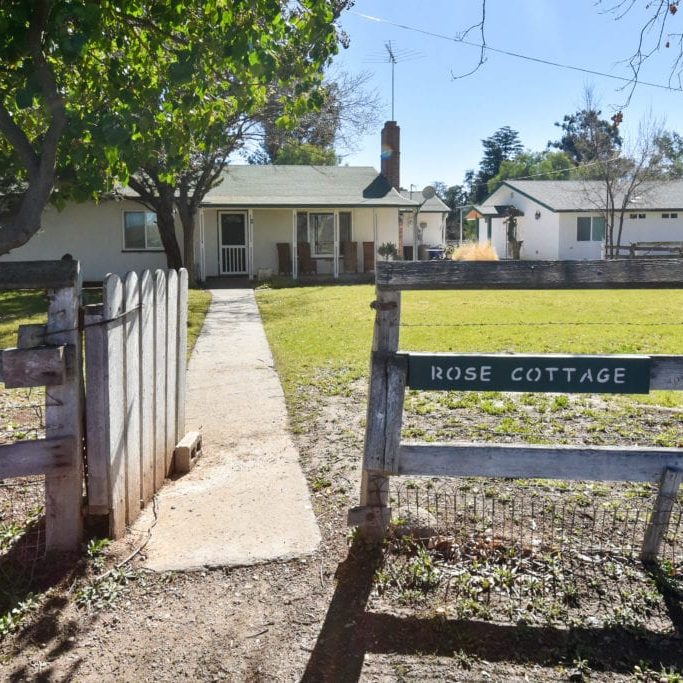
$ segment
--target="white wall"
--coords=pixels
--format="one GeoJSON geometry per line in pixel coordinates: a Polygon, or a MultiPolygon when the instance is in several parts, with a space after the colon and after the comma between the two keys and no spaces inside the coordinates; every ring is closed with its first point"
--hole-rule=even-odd
{"type": "Polygon", "coordinates": [[[560,214],[559,228],[560,244],[559,259],[564,260],[598,260],[602,258],[603,241],[577,241],[577,218],[591,216],[600,217],[600,212],[571,212],[560,214]]]}
{"type": "MultiPolygon", "coordinates": [[[[624,229],[621,241],[621,245],[627,245],[632,242],[655,241],[683,241],[683,212],[677,212],[677,218],[662,218],[662,214],[671,212],[648,212],[638,211],[639,214],[645,213],[645,219],[630,219],[630,214],[637,211],[627,211],[624,220],[624,229]]],[[[616,235],[617,226],[615,226],[615,241],[616,235]]]]}
{"type": "MultiPolygon", "coordinates": [[[[80,262],[83,281],[100,281],[110,272],[122,275],[131,270],[167,268],[165,251],[123,251],[123,211],[147,210],[141,204],[130,200],[113,201],[108,200],[98,204],[94,202],[70,203],[61,212],[51,206],[45,209],[42,220],[42,229],[23,246],[0,257],[0,262],[15,261],[60,259],[65,253],[69,253],[80,262]]],[[[182,233],[178,224],[175,230],[182,250],[182,233]]]]}

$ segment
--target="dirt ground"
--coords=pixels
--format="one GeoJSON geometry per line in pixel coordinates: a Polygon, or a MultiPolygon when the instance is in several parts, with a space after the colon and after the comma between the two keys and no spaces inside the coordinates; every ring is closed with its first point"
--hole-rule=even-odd
{"type": "MultiPolygon", "coordinates": [[[[19,628],[0,642],[0,677],[5,680],[68,681],[510,681],[607,680],[676,681],[683,668],[683,596],[680,516],[666,548],[667,559],[656,572],[640,566],[628,552],[644,521],[625,510],[648,510],[654,487],[475,480],[452,482],[406,482],[393,493],[396,508],[428,507],[429,492],[457,502],[453,519],[434,517],[434,536],[423,543],[397,537],[383,549],[367,548],[346,530],[346,511],[357,503],[366,391],[360,383],[340,387],[323,375],[297,401],[292,424],[324,541],[313,556],[285,563],[178,574],[141,571],[136,558],[121,564],[145,539],[135,537],[105,549],[92,542],[80,563],[61,572],[56,564],[46,581],[53,584],[26,614],[19,628]],[[535,520],[547,520],[541,533],[535,520]]],[[[683,445],[681,411],[580,399],[576,404],[503,396],[477,400],[460,395],[424,395],[407,397],[406,434],[421,439],[523,439],[527,441],[683,445]]]]}

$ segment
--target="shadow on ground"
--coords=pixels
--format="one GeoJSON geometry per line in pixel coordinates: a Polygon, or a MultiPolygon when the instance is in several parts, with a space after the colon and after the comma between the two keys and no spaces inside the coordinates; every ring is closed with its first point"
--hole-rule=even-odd
{"type": "Polygon", "coordinates": [[[666,636],[645,630],[617,628],[602,628],[513,625],[462,619],[404,617],[366,611],[375,572],[382,565],[382,551],[355,540],[345,561],[339,565],[336,576],[338,582],[321,631],[302,678],[303,681],[359,681],[366,653],[408,655],[428,654],[447,657],[459,653],[491,662],[508,662],[512,664],[535,664],[549,667],[570,664],[577,657],[587,658],[595,669],[628,674],[641,661],[655,662],[664,667],[680,668],[683,664],[683,595],[673,587],[659,568],[653,566],[650,571],[664,599],[677,635],[666,636]]]}

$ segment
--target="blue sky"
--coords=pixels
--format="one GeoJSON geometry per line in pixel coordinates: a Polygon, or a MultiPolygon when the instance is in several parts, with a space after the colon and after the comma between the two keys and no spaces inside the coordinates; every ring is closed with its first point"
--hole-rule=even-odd
{"type": "MultiPolygon", "coordinates": [[[[391,66],[380,60],[388,40],[399,53],[418,52],[417,57],[399,61],[395,68],[395,117],[401,128],[402,186],[425,185],[436,180],[459,185],[467,169],[477,167],[482,154],[481,141],[506,124],[517,130],[526,149],[543,150],[550,139],[557,139],[559,130],[552,124],[581,106],[585,87],[592,87],[607,118],[622,105],[627,98],[618,81],[489,52],[486,63],[472,75],[454,80],[451,74],[463,74],[478,63],[479,49],[392,25],[396,24],[453,37],[480,19],[481,4],[476,0],[357,0],[352,10],[344,14],[340,23],[350,36],[352,44],[336,58],[336,67],[352,73],[372,72],[371,87],[376,88],[383,103],[382,122],[391,118],[391,66]],[[360,15],[369,15],[383,21],[371,20],[360,15]]],[[[630,75],[625,61],[633,52],[646,17],[645,0],[636,1],[634,8],[620,20],[606,11],[620,0],[487,0],[486,41],[491,47],[619,76],[630,75]]],[[[622,130],[626,137],[635,133],[640,119],[650,111],[669,128],[683,132],[683,93],[639,85],[625,111],[622,130]]],[[[359,139],[356,151],[345,157],[343,163],[379,167],[379,125],[377,132],[359,139]]],[[[673,48],[656,53],[641,74],[641,80],[667,84],[674,55],[673,48]]],[[[683,31],[683,10],[670,21],[669,31],[683,31]]],[[[478,43],[481,35],[473,30],[467,39],[478,43]]]]}

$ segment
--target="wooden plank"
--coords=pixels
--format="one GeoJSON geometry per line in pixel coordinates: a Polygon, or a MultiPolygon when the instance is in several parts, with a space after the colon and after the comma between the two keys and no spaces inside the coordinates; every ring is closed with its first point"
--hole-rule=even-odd
{"type": "Polygon", "coordinates": [[[152,274],[148,269],[142,273],[140,280],[140,409],[140,445],[141,457],[142,497],[143,503],[148,502],[155,493],[154,482],[154,314],[153,310],[154,300],[154,286],[152,274]]]}
{"type": "Polygon", "coordinates": [[[541,478],[600,481],[656,481],[665,468],[683,468],[683,449],[671,448],[543,446],[519,445],[459,444],[455,445],[411,444],[402,443],[399,448],[398,473],[402,475],[451,476],[472,476],[522,478],[541,478]]]}
{"type": "Polygon", "coordinates": [[[140,299],[139,280],[136,272],[128,272],[124,281],[123,306],[124,335],[125,399],[126,469],[126,520],[128,525],[134,522],[140,512],[142,495],[140,438],[140,368],[139,307],[140,299]]]}
{"type": "Polygon", "coordinates": [[[119,538],[124,535],[126,527],[126,490],[125,467],[126,459],[125,408],[125,378],[123,324],[122,312],[123,308],[123,288],[119,275],[109,274],[105,279],[103,285],[103,317],[108,322],[106,326],[106,385],[108,389],[107,416],[109,425],[106,435],[107,440],[108,478],[110,518],[109,520],[110,534],[113,538],[119,538]]]}
{"type": "Polygon", "coordinates": [[[154,327],[154,427],[154,487],[157,491],[163,484],[166,474],[166,386],[166,346],[167,326],[166,303],[166,273],[162,270],[156,270],[154,274],[154,311],[153,315],[154,327]]]}
{"type": "Polygon", "coordinates": [[[176,431],[175,442],[177,443],[185,436],[185,417],[187,356],[188,292],[188,272],[184,268],[179,271],[178,280],[178,290],[177,361],[176,394],[176,431]]]}
{"type": "Polygon", "coordinates": [[[56,261],[37,261],[3,262],[0,272],[0,290],[27,289],[55,289],[68,288],[74,286],[80,281],[79,268],[78,262],[72,259],[64,259],[56,261]]]}
{"type": "Polygon", "coordinates": [[[0,480],[12,478],[43,474],[57,476],[67,473],[73,468],[76,449],[74,439],[70,437],[57,437],[55,438],[22,441],[6,445],[0,445],[0,480]]]}
{"type": "Polygon", "coordinates": [[[510,261],[466,262],[439,260],[421,262],[391,261],[377,263],[376,282],[378,289],[387,291],[452,289],[467,290],[490,289],[607,289],[672,288],[683,287],[683,261],[679,259],[630,259],[607,261],[510,261]]]}
{"type": "Polygon", "coordinates": [[[70,467],[63,468],[58,475],[46,475],[45,489],[46,551],[79,551],[83,530],[83,487],[84,479],[83,456],[84,391],[79,314],[81,287],[77,262],[70,275],[77,281],[75,285],[59,289],[48,289],[49,300],[47,330],[51,344],[72,347],[70,372],[64,384],[46,388],[46,439],[69,437],[73,439],[73,455],[70,467]]]}
{"type": "Polygon", "coordinates": [[[178,345],[177,341],[178,325],[178,275],[176,270],[169,270],[167,274],[167,325],[166,354],[167,362],[166,369],[167,373],[166,378],[166,425],[165,474],[170,474],[173,463],[173,453],[176,442],[176,423],[177,353],[178,345]]]}
{"type": "Polygon", "coordinates": [[[364,447],[364,469],[383,470],[386,441],[387,384],[387,363],[388,359],[386,355],[375,352],[372,355],[370,375],[370,383],[368,391],[368,404],[366,420],[366,429],[364,447]]]}
{"type": "Polygon", "coordinates": [[[6,388],[49,386],[63,385],[66,381],[67,375],[66,350],[64,346],[44,346],[27,349],[6,349],[2,351],[3,379],[6,388]]]}
{"type": "Polygon", "coordinates": [[[88,514],[109,514],[109,480],[108,435],[109,431],[108,404],[109,396],[107,362],[106,333],[102,314],[85,312],[84,320],[85,328],[86,388],[86,455],[88,467],[87,480],[88,514]]]}
{"type": "Polygon", "coordinates": [[[46,335],[45,337],[46,327],[44,324],[25,324],[23,325],[19,325],[17,337],[17,348],[24,349],[34,348],[38,346],[42,346],[46,344],[46,335]]]}
{"type": "Polygon", "coordinates": [[[669,525],[671,515],[683,478],[683,470],[667,468],[662,476],[658,493],[648,525],[645,532],[641,553],[641,559],[645,562],[655,561],[659,553],[661,543],[669,525]]]}
{"type": "Polygon", "coordinates": [[[408,366],[407,359],[404,355],[397,355],[389,358],[387,365],[387,404],[386,417],[385,440],[384,469],[395,472],[398,464],[398,451],[400,444],[401,428],[408,366]]]}
{"type": "Polygon", "coordinates": [[[650,357],[652,361],[650,379],[650,390],[683,390],[683,356],[665,355],[654,355],[650,357]]]}

